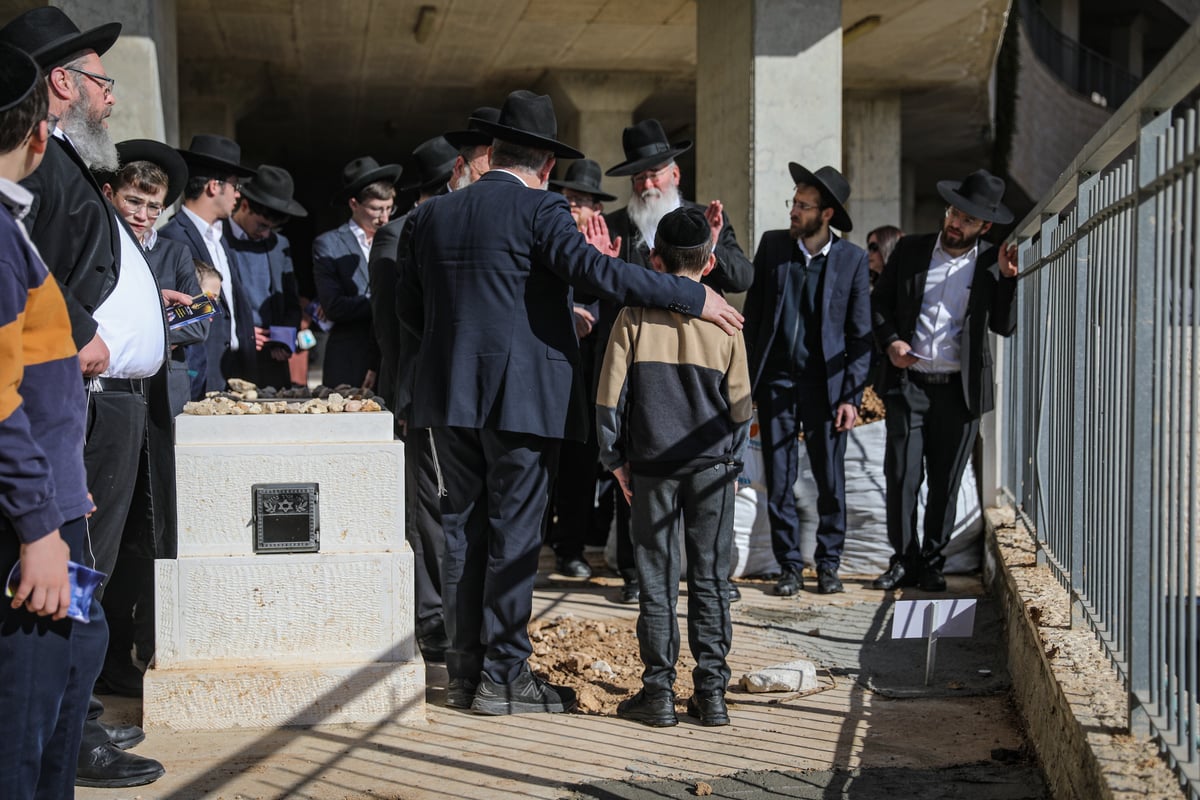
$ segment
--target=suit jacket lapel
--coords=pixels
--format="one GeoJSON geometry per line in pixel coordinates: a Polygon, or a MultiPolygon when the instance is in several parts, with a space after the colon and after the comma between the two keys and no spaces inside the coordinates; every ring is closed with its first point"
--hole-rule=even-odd
{"type": "Polygon", "coordinates": [[[355,257],[355,268],[350,276],[353,282],[358,289],[360,295],[366,295],[369,283],[366,260],[363,258],[361,249],[357,239],[350,227],[348,222],[338,228],[338,233],[347,253],[355,257]]]}

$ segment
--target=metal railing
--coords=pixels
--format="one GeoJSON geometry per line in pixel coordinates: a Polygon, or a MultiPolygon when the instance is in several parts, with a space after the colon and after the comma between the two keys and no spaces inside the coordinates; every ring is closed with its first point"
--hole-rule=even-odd
{"type": "Polygon", "coordinates": [[[1044,200],[1016,228],[1021,268],[1017,335],[1002,346],[998,370],[1002,384],[994,438],[984,446],[999,449],[999,491],[1014,507],[1072,601],[1072,623],[1089,625],[1130,691],[1130,727],[1149,730],[1192,797],[1200,800],[1197,607],[1200,579],[1200,195],[1200,109],[1194,99],[1200,86],[1200,27],[1194,24],[1153,72],[1081,152],[1044,200]]]}
{"type": "Polygon", "coordinates": [[[1020,0],[1019,11],[1033,50],[1050,71],[1071,88],[1083,96],[1108,107],[1116,107],[1123,103],[1138,86],[1140,79],[1115,62],[1071,38],[1055,27],[1040,7],[1031,0],[1020,0]]]}

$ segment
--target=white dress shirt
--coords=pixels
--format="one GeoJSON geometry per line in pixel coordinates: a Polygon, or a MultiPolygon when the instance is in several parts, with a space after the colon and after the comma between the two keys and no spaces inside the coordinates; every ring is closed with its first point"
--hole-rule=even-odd
{"type": "Polygon", "coordinates": [[[962,255],[952,256],[942,248],[941,234],[939,234],[931,259],[926,279],[921,309],[911,347],[914,353],[929,359],[919,361],[908,369],[925,373],[945,373],[961,371],[961,338],[978,252],[978,244],[962,255]]]}
{"type": "Polygon", "coordinates": [[[182,211],[192,222],[199,231],[211,258],[211,263],[221,275],[222,281],[221,292],[228,310],[230,326],[230,349],[236,352],[239,348],[234,304],[232,296],[233,288],[231,268],[221,242],[223,231],[220,219],[210,224],[183,205],[182,211]]]}
{"type": "Polygon", "coordinates": [[[142,247],[118,220],[118,236],[121,249],[121,264],[115,288],[92,313],[98,325],[98,333],[110,351],[109,366],[101,377],[124,378],[147,378],[157,374],[164,361],[166,351],[162,299],[142,247]]]}
{"type": "Polygon", "coordinates": [[[833,235],[831,234],[823,247],[819,250],[817,254],[810,254],[807,250],[802,238],[797,238],[796,243],[804,259],[805,266],[808,266],[816,255],[823,255],[827,257],[833,242],[833,235]]]}

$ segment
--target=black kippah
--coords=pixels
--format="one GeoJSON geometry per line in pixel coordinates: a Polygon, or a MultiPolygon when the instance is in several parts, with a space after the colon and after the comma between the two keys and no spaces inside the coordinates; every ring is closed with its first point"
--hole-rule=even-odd
{"type": "Polygon", "coordinates": [[[698,248],[711,240],[711,228],[702,210],[693,207],[685,206],[671,211],[662,218],[657,225],[655,247],[665,246],[680,249],[698,248]]]}
{"type": "Polygon", "coordinates": [[[32,57],[25,52],[11,45],[0,43],[0,112],[6,111],[16,106],[25,100],[41,78],[40,69],[32,57]]]}

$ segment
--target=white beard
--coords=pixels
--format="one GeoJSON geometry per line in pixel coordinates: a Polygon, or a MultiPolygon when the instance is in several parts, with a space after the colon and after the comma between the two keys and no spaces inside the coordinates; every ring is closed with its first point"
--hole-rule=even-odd
{"type": "Polygon", "coordinates": [[[461,173],[451,186],[451,191],[459,191],[472,184],[471,176],[472,174],[469,168],[461,173]]]}
{"type": "Polygon", "coordinates": [[[677,186],[668,186],[660,190],[651,188],[643,191],[640,195],[635,193],[631,196],[627,209],[629,217],[649,248],[653,248],[657,226],[661,218],[681,205],[681,198],[677,186]]]}
{"type": "Polygon", "coordinates": [[[89,117],[85,99],[81,97],[78,101],[69,106],[60,119],[59,125],[83,161],[92,169],[100,171],[115,172],[120,166],[118,153],[101,119],[94,120],[89,117]]]}

